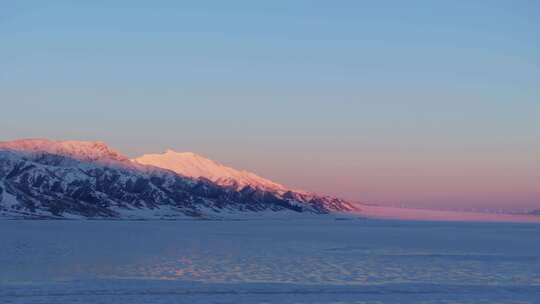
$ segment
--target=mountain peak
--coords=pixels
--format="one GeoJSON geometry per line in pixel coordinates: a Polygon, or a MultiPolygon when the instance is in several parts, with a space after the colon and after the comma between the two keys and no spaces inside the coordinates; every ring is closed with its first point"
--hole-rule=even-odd
{"type": "Polygon", "coordinates": [[[32,138],[28,139],[24,139],[0,142],[0,149],[5,150],[10,150],[19,152],[34,153],[46,153],[59,155],[79,160],[88,161],[129,161],[129,159],[120,153],[110,147],[105,143],[101,141],[60,141],[38,138],[32,138]]]}
{"type": "Polygon", "coordinates": [[[186,157],[193,157],[206,158],[193,152],[180,152],[170,149],[166,149],[164,153],[162,154],[169,155],[178,155],[186,157]]]}
{"type": "Polygon", "coordinates": [[[263,190],[276,192],[287,191],[286,187],[247,171],[234,169],[195,153],[191,152],[178,152],[168,148],[163,154],[148,154],[134,159],[135,162],[144,165],[149,165],[173,171],[179,174],[193,178],[206,178],[220,185],[241,189],[247,186],[263,190]]]}

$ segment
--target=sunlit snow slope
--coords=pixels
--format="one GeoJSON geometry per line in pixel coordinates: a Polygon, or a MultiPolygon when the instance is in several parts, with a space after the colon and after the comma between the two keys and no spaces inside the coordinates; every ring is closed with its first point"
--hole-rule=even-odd
{"type": "Polygon", "coordinates": [[[168,169],[185,176],[195,178],[206,178],[219,185],[232,187],[239,190],[247,186],[258,189],[269,191],[286,191],[287,189],[282,185],[261,177],[253,173],[246,171],[240,171],[191,152],[176,152],[172,150],[168,150],[161,154],[148,154],[134,159],[135,162],[145,165],[150,165],[161,168],[168,169]]]}

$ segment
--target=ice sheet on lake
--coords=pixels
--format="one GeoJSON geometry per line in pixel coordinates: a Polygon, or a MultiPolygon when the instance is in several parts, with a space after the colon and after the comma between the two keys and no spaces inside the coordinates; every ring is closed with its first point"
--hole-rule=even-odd
{"type": "Polygon", "coordinates": [[[0,244],[0,303],[9,303],[168,303],[173,302],[196,303],[220,302],[239,303],[269,302],[274,303],[397,303],[513,303],[540,303],[540,224],[416,222],[319,219],[310,218],[291,220],[191,221],[0,221],[3,238],[0,244]]]}

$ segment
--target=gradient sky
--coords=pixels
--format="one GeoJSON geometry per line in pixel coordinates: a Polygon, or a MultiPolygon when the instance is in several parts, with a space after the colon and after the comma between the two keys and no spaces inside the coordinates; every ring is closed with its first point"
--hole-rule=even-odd
{"type": "Polygon", "coordinates": [[[171,149],[196,152],[237,168],[245,168],[290,186],[337,195],[360,201],[439,208],[540,208],[540,1],[298,1],[86,1],[0,1],[0,140],[31,137],[104,141],[131,156],[171,149]]]}

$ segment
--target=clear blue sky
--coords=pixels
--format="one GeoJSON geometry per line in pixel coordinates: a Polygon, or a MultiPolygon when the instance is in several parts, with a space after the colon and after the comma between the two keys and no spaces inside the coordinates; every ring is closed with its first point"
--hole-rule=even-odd
{"type": "Polygon", "coordinates": [[[334,194],[353,199],[383,203],[438,207],[540,208],[540,1],[293,1],[0,1],[0,139],[43,137],[62,139],[102,140],[131,156],[172,148],[181,151],[193,151],[242,169],[248,169],[294,187],[334,194]]]}

